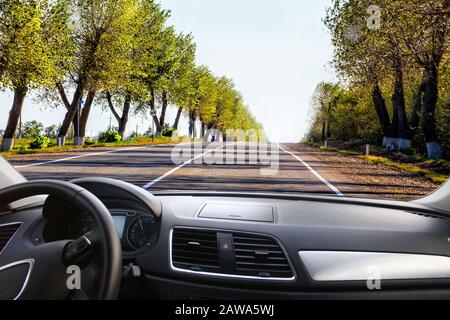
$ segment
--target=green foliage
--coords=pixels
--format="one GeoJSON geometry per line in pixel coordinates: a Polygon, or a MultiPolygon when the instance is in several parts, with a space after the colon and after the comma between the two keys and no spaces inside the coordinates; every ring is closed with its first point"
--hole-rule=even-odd
{"type": "Polygon", "coordinates": [[[111,143],[120,142],[122,139],[118,132],[114,131],[104,131],[106,132],[102,132],[99,134],[99,138],[98,141],[104,143],[111,143]]]}
{"type": "Polygon", "coordinates": [[[46,127],[44,130],[45,136],[46,136],[51,139],[56,139],[58,135],[59,127],[59,125],[53,125],[46,127]]]}
{"type": "Polygon", "coordinates": [[[85,138],[85,145],[89,146],[93,146],[93,145],[97,144],[97,141],[91,138],[85,138]]]}
{"type": "Polygon", "coordinates": [[[68,14],[68,1],[63,0],[51,1],[46,0],[26,1],[11,1],[0,1],[0,45],[2,49],[0,55],[0,81],[4,86],[14,89],[21,87],[26,88],[32,85],[54,85],[54,80],[64,74],[65,65],[70,60],[70,52],[71,48],[67,26],[68,14]]]}
{"type": "Polygon", "coordinates": [[[341,83],[336,93],[331,90],[319,90],[334,88],[334,84],[319,84],[313,100],[311,125],[307,138],[348,140],[359,139],[366,143],[381,144],[383,135],[411,139],[414,150],[405,150],[404,153],[425,152],[425,141],[441,140],[447,158],[450,157],[449,114],[449,98],[448,93],[450,73],[448,62],[449,29],[448,24],[448,1],[424,0],[420,1],[412,0],[399,1],[381,0],[363,0],[351,1],[333,0],[324,20],[325,25],[331,33],[333,46],[335,50],[332,62],[340,77],[341,83]],[[367,8],[374,5],[381,9],[380,28],[370,28],[368,24],[371,18],[367,8]],[[376,87],[380,88],[390,120],[381,114],[380,103],[371,95],[376,87]],[[431,102],[432,83],[430,86],[432,76],[439,85],[439,100],[436,107],[431,102]],[[417,97],[421,97],[422,107],[415,113],[417,97]],[[436,119],[437,136],[433,133],[435,124],[434,115],[436,119]],[[412,121],[415,115],[419,120],[419,124],[412,121]],[[427,90],[420,89],[422,84],[428,86],[427,90]],[[326,102],[322,105],[317,101],[326,102]],[[422,125],[427,120],[427,126],[422,125]]]}
{"type": "MultiPolygon", "coordinates": [[[[107,99],[101,99],[102,107],[114,109],[114,116],[120,122],[122,117],[114,108],[117,104],[127,117],[129,112],[147,112],[157,103],[181,108],[194,119],[199,119],[206,127],[225,131],[229,129],[255,130],[259,138],[264,136],[263,127],[258,123],[231,79],[216,76],[205,66],[196,66],[196,45],[192,34],[178,33],[174,27],[167,24],[171,12],[153,0],[47,0],[25,1],[0,0],[0,84],[11,89],[22,87],[26,89],[36,87],[41,88],[42,97],[58,108],[62,103],[68,110],[67,117],[60,129],[70,138],[69,119],[78,100],[76,93],[71,102],[64,91],[81,92],[96,92],[100,97],[112,96],[112,104],[106,104],[107,99]],[[55,99],[55,95],[60,95],[62,99],[55,99]]],[[[56,138],[58,126],[50,126],[29,134],[34,137],[42,133],[51,138],[56,138]]],[[[118,141],[113,133],[104,133],[104,141],[118,141]]],[[[161,134],[170,136],[176,133],[167,129],[161,134]]]]}
{"type": "Polygon", "coordinates": [[[36,138],[43,134],[44,129],[44,125],[41,122],[34,120],[33,121],[29,121],[24,123],[22,131],[22,136],[25,138],[36,138]]]}
{"type": "Polygon", "coordinates": [[[177,130],[173,128],[167,127],[165,128],[164,128],[161,134],[164,137],[172,137],[176,135],[177,134],[177,130]]]}
{"type": "Polygon", "coordinates": [[[41,135],[39,135],[39,136],[29,144],[30,149],[42,149],[47,148],[50,143],[50,139],[48,137],[41,135]]]}

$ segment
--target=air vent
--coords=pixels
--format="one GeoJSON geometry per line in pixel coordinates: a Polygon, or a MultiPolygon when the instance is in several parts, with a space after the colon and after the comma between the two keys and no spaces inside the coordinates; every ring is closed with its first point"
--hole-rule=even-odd
{"type": "Polygon", "coordinates": [[[218,245],[217,244],[217,233],[213,231],[198,230],[190,229],[183,229],[174,229],[172,237],[172,265],[177,268],[199,272],[218,272],[220,268],[218,245]]]}
{"type": "Polygon", "coordinates": [[[237,272],[241,275],[253,276],[269,278],[293,278],[293,273],[290,264],[284,252],[276,240],[270,237],[266,236],[241,233],[233,233],[234,246],[235,252],[235,260],[237,272]]]}
{"type": "Polygon", "coordinates": [[[290,281],[295,279],[293,270],[285,253],[278,241],[270,236],[239,232],[182,228],[172,230],[172,251],[171,256],[172,268],[178,271],[191,272],[200,272],[223,277],[232,277],[281,281],[285,280],[290,281]]]}
{"type": "Polygon", "coordinates": [[[22,223],[12,223],[14,224],[0,225],[0,255],[9,242],[20,227],[22,223]]]}

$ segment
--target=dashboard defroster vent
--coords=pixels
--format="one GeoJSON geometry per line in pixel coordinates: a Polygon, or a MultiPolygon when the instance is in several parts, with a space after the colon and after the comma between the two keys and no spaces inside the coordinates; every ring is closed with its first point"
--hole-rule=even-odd
{"type": "Polygon", "coordinates": [[[12,224],[0,225],[0,254],[2,253],[5,248],[16,232],[17,232],[21,225],[21,223],[14,223],[12,224]]]}
{"type": "Polygon", "coordinates": [[[182,269],[200,272],[217,272],[219,269],[219,254],[217,242],[217,234],[213,231],[190,229],[174,229],[172,237],[172,265],[177,268],[182,269]]]}

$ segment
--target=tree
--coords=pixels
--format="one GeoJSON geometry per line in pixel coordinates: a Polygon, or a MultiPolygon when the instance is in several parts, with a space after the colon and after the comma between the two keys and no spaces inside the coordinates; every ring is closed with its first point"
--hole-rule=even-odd
{"type": "Polygon", "coordinates": [[[103,96],[106,101],[109,108],[118,122],[119,134],[124,137],[125,132],[133,102],[137,104],[137,110],[141,110],[145,107],[145,102],[150,98],[147,83],[148,78],[155,74],[155,67],[157,58],[156,53],[160,45],[160,35],[168,18],[169,14],[167,10],[162,10],[159,5],[150,0],[146,0],[139,3],[135,18],[130,23],[128,32],[132,34],[128,48],[128,58],[130,68],[126,69],[122,69],[122,72],[116,76],[111,87],[103,96]]]}
{"type": "Polygon", "coordinates": [[[97,92],[105,88],[113,87],[117,76],[124,74],[123,70],[129,70],[130,64],[128,59],[129,55],[129,42],[133,35],[130,23],[136,16],[137,0],[79,0],[74,8],[79,15],[73,31],[73,39],[76,46],[75,59],[70,71],[70,76],[58,83],[57,87],[63,103],[67,110],[58,135],[58,145],[63,145],[70,125],[73,122],[75,128],[76,144],[83,144],[85,134],[84,130],[97,92]],[[65,87],[71,87],[74,91],[71,102],[67,96],[65,87]],[[77,111],[81,112],[80,119],[80,129],[76,120],[77,111]],[[87,96],[84,106],[81,108],[82,100],[87,92],[87,96]]]}
{"type": "Polygon", "coordinates": [[[161,97],[162,110],[160,118],[160,125],[164,124],[167,107],[171,104],[178,106],[178,110],[176,118],[174,122],[173,128],[177,130],[183,109],[188,108],[189,101],[188,97],[192,89],[190,80],[194,76],[196,47],[191,34],[186,35],[181,33],[176,36],[174,57],[175,56],[172,67],[167,71],[164,77],[165,84],[162,88],[161,97]]]}
{"type": "Polygon", "coordinates": [[[44,130],[44,126],[41,122],[34,120],[26,122],[25,122],[23,126],[23,132],[22,134],[24,138],[35,138],[42,134],[44,130]]]}
{"type": "Polygon", "coordinates": [[[318,116],[322,124],[322,141],[328,140],[331,136],[331,125],[333,113],[333,109],[335,108],[338,101],[341,96],[341,92],[342,90],[339,85],[327,82],[321,82],[316,88],[312,101],[313,106],[317,111],[318,116]]]}
{"type": "Polygon", "coordinates": [[[52,125],[45,128],[44,131],[45,136],[51,139],[56,139],[58,135],[59,129],[59,125],[52,125]]]}
{"type": "Polygon", "coordinates": [[[423,127],[426,138],[429,157],[439,157],[441,148],[436,133],[436,120],[435,115],[438,92],[438,70],[448,47],[448,26],[449,0],[430,0],[420,1],[416,0],[398,1],[379,0],[373,1],[360,0],[346,1],[335,0],[333,5],[328,11],[325,23],[331,32],[335,49],[334,65],[345,79],[354,85],[366,85],[372,87],[372,97],[386,142],[394,144],[395,148],[401,150],[409,147],[417,131],[421,111],[423,106],[423,127]],[[371,18],[365,13],[380,9],[380,23],[378,28],[370,28],[371,18]],[[386,107],[387,103],[383,96],[383,91],[392,92],[392,111],[390,115],[386,107]],[[416,87],[412,104],[408,105],[407,92],[412,86],[416,87]],[[408,108],[412,114],[408,117],[407,112],[408,108]]]}
{"type": "Polygon", "coordinates": [[[436,121],[436,109],[439,98],[439,73],[450,43],[449,34],[450,0],[408,0],[396,5],[386,0],[380,0],[381,5],[386,8],[386,12],[391,22],[391,26],[398,36],[399,40],[416,64],[423,69],[423,80],[420,89],[423,94],[423,128],[427,150],[428,157],[433,158],[442,158],[442,146],[437,134],[436,121]]]}
{"type": "Polygon", "coordinates": [[[55,79],[65,74],[68,60],[70,62],[70,47],[68,39],[68,30],[67,26],[68,16],[68,2],[64,0],[9,1],[3,0],[0,4],[0,83],[5,87],[14,91],[14,99],[3,138],[1,150],[12,150],[15,134],[25,98],[29,90],[38,86],[52,86],[55,79]]]}
{"type": "Polygon", "coordinates": [[[216,78],[206,66],[199,66],[201,67],[196,67],[191,78],[191,81],[189,94],[186,99],[187,103],[186,108],[189,118],[189,133],[191,137],[196,137],[195,126],[196,122],[199,117],[203,124],[210,124],[208,127],[210,129],[214,127],[211,124],[216,115],[217,82],[216,78]]]}

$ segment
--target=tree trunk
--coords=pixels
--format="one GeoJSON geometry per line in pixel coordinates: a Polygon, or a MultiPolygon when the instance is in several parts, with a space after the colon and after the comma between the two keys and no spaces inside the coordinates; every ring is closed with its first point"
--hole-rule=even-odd
{"type": "Polygon", "coordinates": [[[165,127],[165,123],[166,113],[168,105],[167,92],[165,91],[163,91],[162,96],[162,109],[160,117],[160,127],[163,128],[165,127]]]}
{"type": "Polygon", "coordinates": [[[419,88],[418,92],[414,101],[413,109],[412,113],[410,117],[410,130],[409,128],[410,134],[410,140],[414,140],[415,137],[419,126],[422,112],[423,108],[423,98],[425,89],[425,85],[426,77],[425,75],[419,88]]]}
{"type": "Polygon", "coordinates": [[[326,124],[325,120],[322,120],[322,141],[325,141],[326,139],[326,124]]]}
{"type": "MultiPolygon", "coordinates": [[[[76,109],[72,122],[72,125],[74,133],[74,144],[76,145],[80,145],[79,141],[79,125],[78,120],[81,116],[81,110],[82,106],[80,106],[80,107],[76,109]]],[[[80,119],[80,123],[81,121],[81,119],[80,119]]]]}
{"type": "Polygon", "coordinates": [[[386,103],[384,99],[380,88],[378,84],[373,87],[373,91],[372,96],[373,100],[382,130],[384,138],[389,138],[391,134],[391,121],[389,113],[388,114],[386,103]]]}
{"type": "Polygon", "coordinates": [[[195,124],[196,116],[195,112],[192,112],[192,110],[189,114],[189,134],[191,138],[195,138],[195,133],[196,135],[195,128],[195,124]]]}
{"type": "Polygon", "coordinates": [[[425,91],[423,105],[424,112],[423,119],[423,129],[427,148],[427,152],[428,158],[433,159],[442,159],[443,155],[442,146],[440,141],[437,135],[436,124],[436,107],[438,99],[438,71],[436,65],[432,64],[427,68],[428,75],[425,83],[425,91]]]}
{"type": "Polygon", "coordinates": [[[206,131],[206,126],[204,122],[202,120],[201,127],[201,134],[200,138],[204,138],[206,131]]]}
{"type": "Polygon", "coordinates": [[[119,134],[124,140],[125,136],[126,129],[128,122],[129,118],[129,114],[131,107],[131,103],[132,99],[130,94],[128,93],[125,98],[123,110],[122,115],[119,122],[119,134]]]}
{"type": "Polygon", "coordinates": [[[157,115],[156,106],[156,102],[155,93],[153,89],[151,89],[151,95],[150,104],[151,116],[156,126],[156,135],[160,135],[162,131],[162,127],[161,126],[157,115]]]}
{"type": "Polygon", "coordinates": [[[183,109],[183,108],[180,107],[178,110],[174,124],[173,128],[176,130],[178,130],[179,124],[181,117],[183,109]]]}
{"type": "Polygon", "coordinates": [[[14,141],[20,116],[22,112],[23,105],[28,89],[25,87],[20,87],[15,90],[13,104],[11,110],[9,114],[8,122],[5,130],[2,142],[1,149],[3,151],[11,151],[14,145],[14,141]]]}
{"type": "Polygon", "coordinates": [[[86,102],[83,108],[82,109],[80,118],[79,137],[76,138],[76,144],[79,145],[84,145],[84,143],[86,135],[86,129],[89,116],[95,97],[96,93],[96,91],[89,91],[87,97],[86,102]]]}
{"type": "Polygon", "coordinates": [[[114,106],[112,99],[112,95],[108,92],[106,94],[106,99],[109,107],[115,118],[118,122],[119,123],[121,118],[120,116],[115,109],[114,106]]]}
{"type": "Polygon", "coordinates": [[[386,147],[388,151],[393,151],[398,149],[398,115],[395,109],[393,113],[392,122],[391,121],[389,113],[388,114],[386,103],[384,99],[380,88],[378,84],[376,84],[373,89],[373,100],[379,120],[383,133],[383,147],[386,147]]]}
{"type": "Polygon", "coordinates": [[[75,92],[73,98],[72,102],[69,107],[59,131],[58,138],[58,146],[63,146],[65,143],[65,139],[68,131],[72,122],[77,111],[78,106],[83,95],[84,90],[84,86],[83,83],[79,83],[75,92]]]}
{"type": "Polygon", "coordinates": [[[404,86],[402,65],[401,58],[397,57],[395,61],[395,72],[396,76],[394,89],[394,93],[392,97],[393,113],[397,116],[398,122],[398,139],[399,137],[397,150],[401,151],[407,149],[411,146],[410,134],[407,115],[406,111],[404,93],[404,86]]]}

